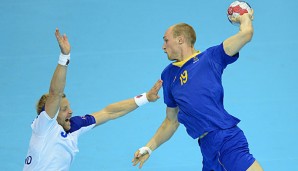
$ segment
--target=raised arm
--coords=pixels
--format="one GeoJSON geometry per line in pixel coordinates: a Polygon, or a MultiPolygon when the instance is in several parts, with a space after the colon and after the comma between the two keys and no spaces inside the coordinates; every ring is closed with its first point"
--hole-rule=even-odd
{"type": "Polygon", "coordinates": [[[60,30],[56,29],[55,34],[56,37],[61,51],[61,54],[59,59],[58,64],[54,73],[50,84],[49,95],[49,96],[45,104],[45,110],[49,117],[54,118],[60,106],[60,102],[63,94],[66,81],[67,65],[69,61],[70,49],[70,44],[69,44],[67,36],[65,34],[62,36],[59,31],[60,30]]]}
{"type": "MultiPolygon", "coordinates": [[[[109,105],[100,111],[96,112],[92,114],[95,118],[96,122],[96,125],[99,125],[104,123],[110,120],[118,118],[122,116],[123,116],[139,107],[136,102],[137,102],[137,99],[136,98],[141,98],[141,100],[143,100],[151,102],[155,102],[159,97],[158,93],[162,85],[162,80],[158,80],[150,90],[146,93],[146,97],[140,97],[138,96],[135,98],[133,98],[125,100],[112,104],[109,105]]],[[[141,103],[138,104],[141,105],[141,103]]]]}
{"type": "Polygon", "coordinates": [[[139,168],[143,168],[142,167],[144,163],[149,157],[151,152],[156,149],[162,144],[168,140],[170,139],[177,129],[179,125],[179,123],[177,117],[178,111],[178,107],[174,108],[171,108],[167,107],[166,112],[166,117],[165,119],[155,134],[152,138],[146,145],[146,146],[141,148],[135,152],[134,157],[132,161],[134,166],[138,164],[139,162],[139,168]]]}
{"type": "Polygon", "coordinates": [[[232,56],[239,52],[242,47],[252,39],[254,30],[253,27],[252,23],[253,15],[253,9],[252,12],[244,14],[238,17],[233,19],[235,22],[239,22],[240,24],[238,33],[230,37],[223,42],[224,51],[225,51],[227,55],[232,56]]]}

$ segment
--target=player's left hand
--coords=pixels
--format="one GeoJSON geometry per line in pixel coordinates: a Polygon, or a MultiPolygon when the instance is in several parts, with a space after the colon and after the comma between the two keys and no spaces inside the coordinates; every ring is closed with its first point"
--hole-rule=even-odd
{"type": "Polygon", "coordinates": [[[154,102],[161,97],[158,95],[158,93],[162,85],[162,80],[158,80],[152,88],[147,92],[146,96],[149,102],[154,102]]]}
{"type": "Polygon", "coordinates": [[[144,163],[150,156],[148,153],[142,154],[141,155],[140,150],[137,150],[134,155],[134,157],[132,161],[134,167],[135,166],[138,164],[139,164],[139,169],[141,169],[144,163]]]}

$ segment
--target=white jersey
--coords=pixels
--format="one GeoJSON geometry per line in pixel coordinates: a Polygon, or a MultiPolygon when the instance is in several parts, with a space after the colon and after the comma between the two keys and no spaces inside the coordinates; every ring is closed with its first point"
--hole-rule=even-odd
{"type": "Polygon", "coordinates": [[[56,119],[57,114],[52,120],[44,110],[33,122],[31,126],[32,130],[32,134],[26,159],[25,160],[24,171],[65,171],[69,170],[71,164],[73,160],[76,153],[79,152],[78,145],[78,137],[83,133],[91,129],[95,126],[95,120],[93,116],[87,115],[83,117],[77,116],[70,118],[71,125],[71,129],[67,132],[64,131],[63,127],[59,125],[56,119]]]}

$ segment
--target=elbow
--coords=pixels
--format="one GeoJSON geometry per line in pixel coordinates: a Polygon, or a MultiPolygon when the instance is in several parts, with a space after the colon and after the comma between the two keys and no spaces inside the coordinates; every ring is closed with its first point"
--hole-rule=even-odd
{"type": "Polygon", "coordinates": [[[166,120],[166,122],[165,127],[170,126],[170,127],[173,131],[177,131],[175,130],[179,127],[179,123],[178,120],[166,120]]]}
{"type": "Polygon", "coordinates": [[[175,129],[176,131],[179,126],[179,122],[177,120],[174,124],[175,125],[175,129]]]}
{"type": "Polygon", "coordinates": [[[244,33],[246,42],[250,42],[252,40],[254,32],[254,30],[252,27],[248,29],[246,29],[244,33]]]}
{"type": "Polygon", "coordinates": [[[123,110],[121,110],[117,109],[117,105],[113,104],[111,104],[107,106],[103,109],[103,112],[107,115],[105,116],[109,119],[107,120],[113,120],[118,118],[124,115],[124,114],[123,110]]]}
{"type": "Polygon", "coordinates": [[[56,85],[52,83],[51,84],[51,85],[49,89],[49,94],[56,97],[60,97],[64,96],[64,91],[65,83],[60,85],[56,85]]]}
{"type": "Polygon", "coordinates": [[[116,113],[107,111],[103,112],[105,113],[105,118],[106,116],[107,120],[113,120],[119,118],[117,117],[121,117],[116,113]]]}
{"type": "Polygon", "coordinates": [[[251,40],[252,40],[254,32],[252,28],[251,30],[249,30],[247,34],[247,39],[249,43],[251,40]]]}
{"type": "Polygon", "coordinates": [[[109,120],[114,120],[122,116],[122,115],[115,113],[113,114],[109,114],[109,118],[108,116],[109,120]]]}
{"type": "Polygon", "coordinates": [[[62,97],[64,94],[62,90],[50,88],[49,93],[49,95],[56,97],[62,97]]]}
{"type": "Polygon", "coordinates": [[[106,113],[106,118],[107,116],[108,120],[114,120],[123,116],[124,116],[124,113],[117,111],[108,111],[104,112],[106,113]]]}

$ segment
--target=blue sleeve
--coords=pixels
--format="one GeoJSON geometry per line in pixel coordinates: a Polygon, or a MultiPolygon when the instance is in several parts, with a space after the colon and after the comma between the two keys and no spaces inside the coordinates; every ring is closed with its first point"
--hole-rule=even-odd
{"type": "Polygon", "coordinates": [[[80,129],[80,128],[89,126],[95,124],[96,122],[95,118],[91,115],[87,115],[83,116],[75,116],[70,119],[71,127],[72,128],[68,131],[67,132],[69,133],[74,132],[80,129]]]}
{"type": "Polygon", "coordinates": [[[236,61],[239,57],[239,53],[237,53],[233,56],[230,56],[226,54],[223,47],[223,43],[219,44],[221,45],[214,46],[208,49],[207,52],[208,50],[211,54],[211,59],[215,62],[220,65],[224,68],[229,64],[230,64],[236,61]]]}
{"type": "Polygon", "coordinates": [[[168,72],[170,66],[168,66],[163,72],[161,76],[161,78],[163,81],[163,88],[164,102],[167,106],[168,107],[174,108],[178,106],[177,105],[172,95],[170,87],[172,82],[174,81],[172,80],[171,82],[171,77],[174,77],[168,74],[171,72],[168,72]]]}

